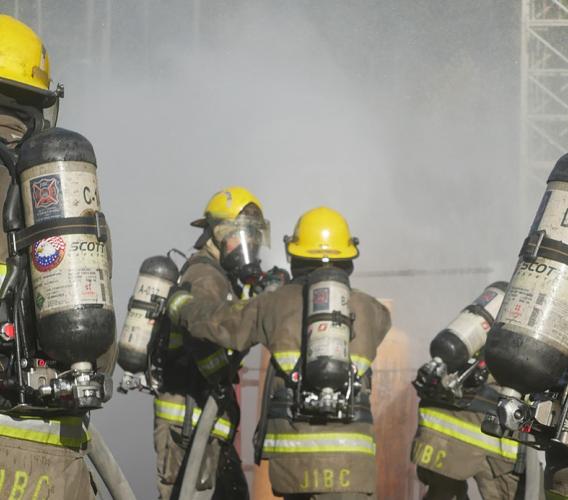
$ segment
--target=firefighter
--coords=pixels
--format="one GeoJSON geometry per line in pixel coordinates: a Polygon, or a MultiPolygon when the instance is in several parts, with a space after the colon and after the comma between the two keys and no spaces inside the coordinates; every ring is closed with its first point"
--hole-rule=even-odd
{"type": "Polygon", "coordinates": [[[524,464],[517,442],[510,439],[489,436],[480,430],[486,412],[495,413],[500,394],[494,380],[489,374],[483,359],[483,350],[488,331],[493,323],[504,298],[507,282],[495,282],[490,285],[445,328],[437,334],[430,345],[432,360],[421,367],[413,383],[421,399],[419,407],[419,426],[413,442],[411,461],[417,465],[417,473],[421,482],[429,487],[423,499],[432,500],[467,499],[467,480],[472,477],[475,481],[484,500],[510,500],[523,498],[524,464]]]}
{"type": "Polygon", "coordinates": [[[195,338],[210,340],[225,348],[243,351],[260,342],[270,351],[272,358],[266,381],[262,416],[255,437],[257,459],[269,459],[272,487],[275,494],[288,499],[320,498],[339,499],[374,498],[376,472],[374,431],[369,403],[370,385],[370,367],[378,346],[390,327],[390,314],[383,305],[364,293],[349,288],[349,277],[353,269],[353,259],[358,256],[358,240],[350,235],[348,224],[341,214],[329,208],[319,207],[304,213],[298,221],[292,237],[285,239],[286,250],[291,262],[292,281],[273,292],[261,294],[246,305],[238,304],[212,311],[208,322],[198,321],[199,307],[190,291],[178,299],[182,303],[173,318],[195,338]]]}
{"type": "MultiPolygon", "coordinates": [[[[180,486],[182,465],[190,436],[183,436],[184,421],[191,424],[185,428],[195,428],[207,397],[213,393],[223,401],[223,410],[212,431],[212,437],[202,469],[200,483],[197,487],[209,499],[212,489],[216,489],[214,498],[248,499],[248,489],[238,456],[232,443],[239,420],[239,410],[232,384],[241,361],[241,355],[207,342],[197,342],[182,338],[180,331],[174,328],[169,339],[169,350],[164,366],[163,383],[155,400],[155,418],[154,441],[157,458],[160,498],[169,499],[180,486]],[[191,356],[184,355],[184,340],[191,356]]],[[[190,289],[193,298],[194,314],[190,321],[184,321],[185,328],[191,331],[194,323],[207,323],[211,314],[220,308],[248,299],[250,287],[258,285],[261,275],[258,254],[261,246],[269,241],[269,224],[264,218],[259,200],[250,191],[234,185],[215,193],[206,206],[203,217],[192,222],[192,226],[202,229],[202,233],[194,245],[196,251],[183,266],[177,292],[172,295],[167,311],[175,327],[178,323],[178,311],[190,289]]]]}
{"type": "MultiPolygon", "coordinates": [[[[32,416],[24,413],[16,415],[11,411],[19,402],[5,380],[0,393],[0,497],[10,499],[60,499],[64,500],[95,499],[96,491],[84,457],[88,440],[86,429],[86,412],[77,411],[64,417],[52,408],[46,408],[44,413],[36,408],[32,416]]],[[[4,224],[11,216],[5,202],[13,173],[8,172],[9,163],[16,160],[24,144],[42,132],[55,127],[62,88],[50,89],[49,57],[41,40],[28,26],[7,15],[0,15],[0,137],[0,201],[3,207],[4,224]]],[[[0,300],[0,376],[6,377],[15,352],[14,329],[12,316],[13,304],[0,300]]],[[[6,233],[0,239],[0,281],[10,274],[10,263],[6,233]]],[[[97,362],[98,368],[110,374],[114,365],[116,349],[114,343],[97,362]]],[[[36,320],[32,309],[27,308],[24,317],[25,323],[33,324],[36,320]]]]}

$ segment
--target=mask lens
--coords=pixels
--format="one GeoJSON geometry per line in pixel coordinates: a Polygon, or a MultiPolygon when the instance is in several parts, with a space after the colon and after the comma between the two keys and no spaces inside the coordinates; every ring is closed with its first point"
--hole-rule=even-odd
{"type": "Polygon", "coordinates": [[[230,255],[235,254],[232,258],[236,260],[239,264],[244,265],[250,264],[257,260],[261,242],[261,238],[257,230],[249,228],[241,227],[226,234],[222,241],[220,246],[222,255],[226,258],[230,255]]]}
{"type": "Polygon", "coordinates": [[[224,268],[228,270],[237,270],[241,269],[245,266],[253,265],[259,263],[259,254],[261,246],[265,243],[265,223],[257,218],[242,216],[234,220],[220,222],[214,229],[213,233],[216,240],[221,251],[221,261],[224,268]]]}

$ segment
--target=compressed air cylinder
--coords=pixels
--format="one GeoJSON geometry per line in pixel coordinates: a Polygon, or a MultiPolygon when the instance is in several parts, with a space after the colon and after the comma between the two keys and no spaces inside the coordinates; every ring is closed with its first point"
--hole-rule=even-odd
{"type": "Polygon", "coordinates": [[[524,243],[500,312],[488,337],[485,354],[488,367],[499,384],[523,393],[539,392],[555,386],[568,367],[568,154],[558,160],[547,181],[547,187],[527,237],[524,243]]]}
{"type": "Polygon", "coordinates": [[[132,297],[129,304],[127,315],[119,343],[119,352],[118,363],[126,371],[133,373],[145,371],[147,367],[148,353],[148,346],[154,332],[159,328],[160,318],[157,314],[159,303],[165,304],[171,289],[177,281],[178,275],[178,268],[169,257],[160,255],[148,258],[142,263],[132,297]]]}
{"type": "Polygon", "coordinates": [[[351,313],[349,305],[350,288],[348,275],[340,269],[323,267],[309,274],[306,298],[307,302],[306,339],[306,366],[305,383],[314,390],[321,390],[325,388],[330,388],[336,391],[343,389],[348,381],[351,368],[350,364],[349,345],[351,337],[351,313]]]}
{"type": "Polygon", "coordinates": [[[96,160],[91,143],[80,134],[55,127],[32,136],[22,147],[17,165],[26,227],[52,225],[58,228],[54,235],[34,241],[30,248],[30,268],[40,348],[52,359],[70,364],[82,361],[93,362],[113,344],[115,333],[115,322],[110,279],[110,263],[107,242],[99,240],[96,235],[81,232],[81,227],[63,227],[66,218],[92,216],[101,210],[96,172],[96,160]]]}
{"type": "Polygon", "coordinates": [[[486,288],[483,293],[464,309],[460,313],[447,327],[437,334],[430,344],[430,353],[432,357],[439,357],[447,364],[449,372],[453,372],[463,367],[471,357],[475,355],[486,343],[488,333],[502,304],[508,283],[502,281],[493,283],[486,288]]]}

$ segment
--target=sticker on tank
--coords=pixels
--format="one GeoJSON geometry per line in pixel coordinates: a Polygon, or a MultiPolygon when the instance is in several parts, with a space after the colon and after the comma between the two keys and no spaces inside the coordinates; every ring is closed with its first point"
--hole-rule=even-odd
{"type": "Polygon", "coordinates": [[[35,223],[54,218],[64,216],[61,195],[61,181],[59,175],[49,175],[36,178],[31,182],[31,186],[33,202],[33,212],[35,223]]]}
{"type": "Polygon", "coordinates": [[[40,240],[34,243],[32,247],[32,261],[35,269],[41,272],[47,272],[57,268],[62,261],[65,255],[66,245],[64,240],[58,236],[40,240]]]}
{"type": "Polygon", "coordinates": [[[313,290],[313,308],[314,312],[320,311],[322,310],[327,311],[329,308],[330,295],[330,291],[328,287],[318,288],[313,290]]]}
{"type": "Polygon", "coordinates": [[[497,296],[497,292],[489,290],[487,290],[487,291],[477,298],[474,302],[474,304],[484,307],[489,303],[497,296]]]}

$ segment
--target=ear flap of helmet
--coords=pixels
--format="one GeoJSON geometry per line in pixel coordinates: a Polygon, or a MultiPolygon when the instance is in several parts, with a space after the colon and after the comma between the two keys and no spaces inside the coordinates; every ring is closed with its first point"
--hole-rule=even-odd
{"type": "Polygon", "coordinates": [[[195,243],[194,248],[199,250],[203,248],[209,239],[211,239],[212,235],[212,231],[210,226],[206,225],[204,228],[202,233],[195,243]]]}

